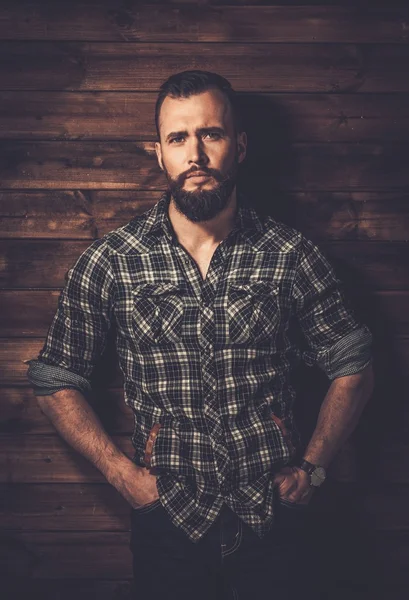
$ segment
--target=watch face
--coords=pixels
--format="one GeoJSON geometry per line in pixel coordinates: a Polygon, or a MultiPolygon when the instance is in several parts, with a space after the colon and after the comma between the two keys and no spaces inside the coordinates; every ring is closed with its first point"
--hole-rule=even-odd
{"type": "Polygon", "coordinates": [[[316,467],[312,473],[311,476],[311,485],[315,486],[319,486],[325,481],[326,475],[325,469],[322,467],[316,467]]]}

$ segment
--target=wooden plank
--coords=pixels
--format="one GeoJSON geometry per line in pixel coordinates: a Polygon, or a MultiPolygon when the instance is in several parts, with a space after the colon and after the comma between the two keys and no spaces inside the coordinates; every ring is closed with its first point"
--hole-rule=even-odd
{"type": "Polygon", "coordinates": [[[0,312],[0,335],[3,337],[15,337],[19,331],[19,337],[40,337],[45,336],[57,307],[60,291],[48,290],[50,291],[36,291],[24,292],[2,291],[0,294],[0,301],[2,308],[0,312]]]}
{"type": "Polygon", "coordinates": [[[407,266],[409,258],[409,244],[405,242],[400,243],[374,242],[367,243],[363,242],[326,242],[319,245],[334,266],[337,274],[347,287],[357,289],[357,285],[361,290],[368,289],[389,289],[402,290],[408,288],[407,275],[407,266]]]}
{"type": "MultiPolygon", "coordinates": [[[[9,388],[4,387],[1,391],[0,412],[0,432],[4,433],[45,434],[55,434],[55,428],[41,410],[31,388],[27,387],[9,388]]],[[[134,427],[132,409],[125,404],[123,389],[107,389],[103,394],[96,391],[92,406],[102,421],[109,434],[132,434],[134,427]]]]}
{"type": "MultiPolygon", "coordinates": [[[[0,294],[0,303],[2,307],[0,314],[0,337],[16,338],[21,337],[45,337],[49,326],[56,310],[60,291],[54,290],[35,290],[31,291],[19,290],[2,290],[0,294]]],[[[409,336],[409,292],[390,291],[376,292],[361,295],[357,289],[349,299],[354,309],[358,310],[362,317],[374,332],[381,333],[387,328],[389,335],[402,335],[409,336]]]]}
{"type": "Polygon", "coordinates": [[[4,188],[17,188],[34,189],[43,188],[64,189],[78,186],[73,182],[80,181],[82,189],[89,189],[101,187],[111,189],[136,189],[140,188],[155,189],[166,187],[165,179],[156,162],[153,142],[121,143],[38,142],[34,144],[30,143],[8,142],[0,145],[0,158],[3,166],[0,170],[0,185],[4,188]]]}
{"type": "MultiPolygon", "coordinates": [[[[409,290],[409,273],[407,268],[409,257],[409,242],[357,242],[341,241],[339,242],[326,242],[319,244],[322,250],[329,258],[343,282],[358,289],[409,290]]],[[[82,252],[91,244],[87,241],[24,240],[0,240],[0,254],[3,258],[3,266],[0,276],[0,288],[5,289],[50,288],[62,288],[65,282],[65,274],[74,264],[82,252]],[[58,262],[54,259],[58,255],[58,262]]]]}
{"type": "Polygon", "coordinates": [[[0,374],[1,380],[4,385],[27,385],[28,381],[26,375],[29,366],[24,362],[36,357],[44,344],[44,339],[30,339],[15,341],[3,339],[0,348],[0,374]]]}
{"type": "MultiPolygon", "coordinates": [[[[1,467],[0,482],[5,483],[86,483],[105,483],[105,479],[99,471],[88,461],[66,444],[57,434],[36,436],[1,434],[0,439],[0,463],[1,467]]],[[[129,436],[113,436],[115,444],[132,459],[134,453],[133,447],[129,436]]]]}
{"type": "Polygon", "coordinates": [[[39,191],[0,191],[0,237],[7,238],[85,239],[92,240],[124,225],[137,215],[141,214],[153,206],[161,196],[163,192],[155,191],[125,191],[106,192],[73,190],[39,191]]]}
{"type": "Polygon", "coordinates": [[[395,241],[407,241],[409,237],[409,195],[393,193],[350,193],[336,192],[332,193],[318,192],[287,195],[293,201],[291,209],[295,216],[290,224],[307,236],[317,241],[324,240],[372,240],[395,241]]]}
{"type": "MultiPolygon", "coordinates": [[[[0,237],[19,239],[39,238],[56,239],[95,239],[123,225],[152,207],[162,194],[157,191],[117,191],[101,190],[88,192],[60,190],[52,191],[7,191],[0,191],[0,237]]],[[[316,240],[359,240],[404,241],[408,240],[409,222],[409,197],[408,193],[385,192],[289,192],[281,197],[270,210],[271,214],[316,240]]]]}
{"type": "MultiPolygon", "coordinates": [[[[0,348],[0,385],[10,386],[19,385],[28,386],[28,381],[26,376],[28,368],[27,361],[31,359],[36,358],[44,343],[44,339],[32,338],[22,338],[18,339],[3,339],[0,348]]],[[[108,343],[107,348],[95,369],[93,376],[95,390],[101,395],[101,391],[98,386],[102,384],[114,388],[122,387],[122,376],[112,354],[112,343],[108,343]]]]}
{"type": "MultiPolygon", "coordinates": [[[[73,140],[142,141],[156,138],[154,115],[156,93],[120,92],[75,92],[9,91],[0,93],[0,101],[2,108],[0,115],[0,134],[2,139],[27,140],[73,140]]],[[[238,95],[249,135],[258,127],[252,120],[258,119],[260,128],[265,128],[266,122],[278,121],[279,129],[283,129],[283,118],[287,131],[287,136],[294,142],[406,142],[409,134],[409,94],[267,94],[260,96],[247,93],[238,95]]]]}
{"type": "Polygon", "coordinates": [[[31,241],[22,242],[9,240],[11,241],[0,241],[0,254],[3,258],[3,265],[1,281],[2,287],[48,287],[52,288],[64,286],[66,273],[74,264],[81,253],[90,245],[89,241],[71,243],[44,241],[36,241],[34,249],[31,241]],[[57,255],[59,260],[54,260],[57,255]]]}
{"type": "Polygon", "coordinates": [[[111,485],[107,484],[66,484],[0,484],[0,494],[2,501],[0,508],[0,521],[2,529],[13,529],[19,531],[127,531],[130,527],[129,519],[131,507],[111,485]]]}
{"type": "Polygon", "coordinates": [[[407,509],[409,498],[409,489],[407,485],[379,485],[367,487],[363,483],[363,509],[368,519],[368,524],[375,529],[401,531],[409,529],[409,515],[407,509]]]}
{"type": "Polygon", "coordinates": [[[100,2],[97,6],[91,3],[77,4],[59,2],[57,6],[39,1],[15,5],[11,2],[4,3],[0,12],[0,38],[5,40],[74,41],[165,42],[310,42],[405,43],[408,37],[404,24],[408,18],[407,10],[392,7],[384,8],[369,7],[365,10],[355,11],[343,6],[212,6],[204,2],[197,5],[183,4],[176,9],[171,6],[162,5],[158,8],[133,2],[120,6],[111,1],[100,2]],[[25,18],[20,17],[24,10],[25,18]]]}
{"type": "Polygon", "coordinates": [[[409,47],[403,44],[368,45],[346,44],[262,44],[217,44],[217,53],[213,43],[198,43],[191,47],[183,43],[149,43],[35,42],[3,41],[0,45],[0,54],[8,60],[0,63],[0,76],[3,90],[80,90],[155,91],[173,73],[191,69],[203,69],[217,72],[226,77],[237,91],[256,92],[409,92],[409,80],[405,76],[409,53],[409,47]]]}
{"type": "MultiPolygon", "coordinates": [[[[167,185],[166,178],[158,166],[153,142],[99,142],[23,142],[5,141],[0,146],[0,187],[4,189],[54,189],[64,190],[73,188],[90,189],[107,189],[152,190],[165,189],[167,185]]],[[[262,156],[259,152],[250,152],[242,166],[241,177],[253,191],[271,189],[273,176],[275,189],[308,191],[315,190],[334,191],[383,190],[406,190],[409,184],[409,177],[405,157],[409,151],[409,143],[385,144],[316,144],[298,144],[271,147],[271,152],[262,156]]]]}
{"type": "Polygon", "coordinates": [[[130,579],[132,575],[131,563],[132,559],[129,547],[129,533],[121,532],[64,532],[64,534],[57,532],[3,532],[0,541],[0,561],[2,565],[2,571],[10,576],[29,577],[35,579],[42,579],[81,578],[89,580],[96,579],[130,579]]]}
{"type": "Polygon", "coordinates": [[[98,598],[98,600],[132,600],[136,597],[134,587],[131,580],[93,580],[75,579],[71,578],[67,579],[34,579],[29,576],[9,576],[2,577],[2,590],[8,600],[20,600],[30,595],[34,598],[40,598],[43,600],[74,600],[90,600],[90,598],[98,598]]]}

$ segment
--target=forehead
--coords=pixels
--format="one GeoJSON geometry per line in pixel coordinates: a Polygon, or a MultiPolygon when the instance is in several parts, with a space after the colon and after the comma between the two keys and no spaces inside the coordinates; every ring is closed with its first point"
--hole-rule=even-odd
{"type": "Polygon", "coordinates": [[[172,130],[178,130],[187,129],[190,127],[202,127],[219,125],[228,128],[233,124],[232,119],[231,108],[228,100],[220,90],[216,89],[212,89],[186,98],[173,98],[169,96],[165,98],[161,107],[159,123],[161,129],[165,135],[172,130]]]}

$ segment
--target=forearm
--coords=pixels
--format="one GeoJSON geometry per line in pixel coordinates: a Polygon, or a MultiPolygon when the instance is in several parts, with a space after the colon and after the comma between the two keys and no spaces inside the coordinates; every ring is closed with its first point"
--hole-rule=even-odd
{"type": "Polygon", "coordinates": [[[363,409],[373,390],[373,374],[371,364],[361,372],[355,375],[335,379],[329,389],[322,404],[314,432],[303,456],[308,462],[328,467],[335,455],[349,437],[355,428],[363,409]]]}
{"type": "Polygon", "coordinates": [[[115,485],[115,480],[122,467],[129,463],[130,459],[116,446],[111,438],[104,429],[97,415],[81,393],[74,389],[64,389],[51,395],[45,396],[38,396],[37,400],[43,412],[51,421],[59,433],[67,442],[71,446],[98,468],[108,481],[115,485]]]}

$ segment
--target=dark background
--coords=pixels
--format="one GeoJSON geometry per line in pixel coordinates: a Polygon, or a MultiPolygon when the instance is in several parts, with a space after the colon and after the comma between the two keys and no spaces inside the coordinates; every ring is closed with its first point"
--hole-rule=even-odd
{"type": "MultiPolygon", "coordinates": [[[[409,167],[409,10],[392,1],[377,9],[364,2],[268,5],[264,2],[189,2],[164,4],[128,2],[2,2],[0,6],[0,239],[1,252],[0,331],[0,568],[3,598],[26,598],[30,593],[49,600],[130,598],[129,507],[90,465],[75,454],[56,434],[39,409],[26,380],[27,360],[37,355],[53,315],[66,271],[91,241],[154,205],[166,184],[155,158],[154,104],[159,86],[173,72],[194,68],[216,71],[229,79],[242,98],[249,138],[248,156],[239,181],[256,205],[300,230],[321,246],[343,281],[353,309],[373,330],[375,343],[376,391],[355,433],[332,465],[330,479],[313,499],[310,528],[315,550],[311,579],[322,581],[320,598],[335,600],[409,597],[409,411],[408,407],[409,323],[409,167]]],[[[109,355],[95,375],[97,390],[107,380],[110,388],[97,393],[96,408],[118,444],[131,454],[132,417],[122,401],[121,380],[109,355]]],[[[306,441],[327,385],[319,373],[307,369],[296,381],[301,393],[296,411],[306,441]]]]}

